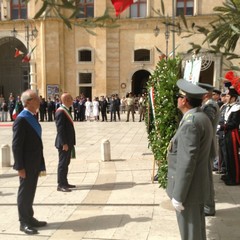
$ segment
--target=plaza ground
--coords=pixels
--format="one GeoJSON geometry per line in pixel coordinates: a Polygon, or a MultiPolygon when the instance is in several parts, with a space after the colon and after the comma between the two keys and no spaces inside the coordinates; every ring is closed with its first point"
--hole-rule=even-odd
{"type": "MultiPolygon", "coordinates": [[[[18,175],[11,167],[0,168],[0,240],[22,239],[51,240],[146,240],[179,240],[180,238],[174,211],[164,189],[159,188],[158,182],[152,183],[153,169],[153,156],[148,146],[146,128],[144,122],[133,122],[126,122],[124,114],[121,122],[75,122],[77,142],[76,149],[76,159],[72,160],[69,171],[69,183],[78,185],[76,189],[69,193],[57,192],[56,176],[58,160],[57,151],[54,146],[56,131],[54,122],[42,122],[44,150],[44,154],[47,167],[47,176],[39,178],[38,186],[34,204],[35,216],[38,220],[48,221],[48,226],[39,229],[39,235],[28,236],[19,231],[19,226],[16,201],[18,186],[18,175]],[[111,144],[111,161],[105,162],[101,161],[101,144],[103,139],[108,139],[111,144]]],[[[218,175],[214,175],[217,216],[207,218],[207,234],[209,240],[240,240],[240,235],[240,186],[225,186],[218,175]]],[[[7,143],[11,148],[12,132],[11,123],[0,123],[0,146],[7,143]]],[[[13,160],[11,153],[11,165],[13,160]]]]}

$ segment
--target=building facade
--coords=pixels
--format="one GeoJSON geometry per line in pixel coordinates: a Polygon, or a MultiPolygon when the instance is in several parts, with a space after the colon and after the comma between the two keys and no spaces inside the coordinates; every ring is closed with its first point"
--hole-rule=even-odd
{"type": "MultiPolygon", "coordinates": [[[[0,31],[0,91],[6,98],[11,93],[18,96],[24,89],[31,88],[36,90],[44,97],[51,97],[62,92],[69,91],[74,97],[84,93],[85,97],[106,96],[116,93],[122,96],[131,91],[137,94],[145,92],[148,79],[155,69],[161,55],[160,51],[173,57],[172,52],[175,48],[174,55],[181,54],[187,62],[190,58],[186,53],[190,47],[189,42],[201,44],[203,40],[203,36],[195,35],[187,39],[171,31],[171,26],[166,24],[179,21],[179,13],[184,12],[188,22],[194,21],[198,25],[205,26],[214,19],[213,7],[222,5],[222,0],[164,0],[165,8],[165,16],[159,16],[156,11],[161,10],[161,0],[139,0],[119,15],[117,22],[118,27],[112,28],[102,28],[90,29],[96,34],[91,34],[80,26],[73,25],[72,29],[68,29],[63,21],[51,14],[47,14],[44,18],[32,19],[41,7],[42,1],[31,0],[27,3],[22,0],[1,0],[0,16],[1,20],[0,31]],[[31,60],[26,62],[22,59],[31,51],[31,60]],[[155,37],[154,32],[156,28],[160,30],[159,34],[155,37]]],[[[110,15],[115,18],[114,8],[110,0],[79,0],[82,12],[73,22],[78,24],[88,17],[98,17],[102,15],[107,8],[110,15]]],[[[209,66],[199,75],[203,82],[213,83],[218,88],[221,84],[220,79],[223,72],[223,61],[221,56],[209,56],[207,62],[209,66]]]]}

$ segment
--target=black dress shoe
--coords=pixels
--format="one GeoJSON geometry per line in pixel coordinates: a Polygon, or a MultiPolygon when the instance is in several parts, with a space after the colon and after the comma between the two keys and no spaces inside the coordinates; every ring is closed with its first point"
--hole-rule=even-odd
{"type": "Polygon", "coordinates": [[[70,188],[76,188],[76,185],[67,184],[67,186],[65,187],[70,188]]]}
{"type": "Polygon", "coordinates": [[[31,222],[31,226],[34,227],[38,227],[36,228],[40,227],[43,227],[47,225],[47,222],[43,221],[38,221],[37,219],[33,218],[31,222]]]}
{"type": "Polygon", "coordinates": [[[203,213],[206,215],[204,216],[215,216],[216,213],[215,212],[211,213],[205,213],[207,212],[203,213]]]}
{"type": "Polygon", "coordinates": [[[34,228],[28,225],[24,224],[25,225],[20,225],[20,231],[24,232],[26,234],[31,235],[38,234],[38,233],[37,229],[34,228]]]}
{"type": "Polygon", "coordinates": [[[225,174],[223,175],[222,175],[220,179],[224,181],[228,181],[229,177],[225,174]]]}
{"type": "Polygon", "coordinates": [[[239,185],[239,184],[233,181],[229,180],[225,180],[225,184],[229,186],[234,186],[239,185]]]}
{"type": "Polygon", "coordinates": [[[57,191],[68,192],[72,192],[70,191],[72,190],[67,187],[57,187],[57,191]]]}

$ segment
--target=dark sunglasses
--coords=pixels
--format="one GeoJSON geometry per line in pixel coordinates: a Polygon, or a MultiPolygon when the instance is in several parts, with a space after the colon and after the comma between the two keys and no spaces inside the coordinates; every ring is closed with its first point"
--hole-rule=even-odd
{"type": "Polygon", "coordinates": [[[185,96],[179,93],[175,95],[177,96],[175,97],[180,98],[184,98],[185,96]]]}

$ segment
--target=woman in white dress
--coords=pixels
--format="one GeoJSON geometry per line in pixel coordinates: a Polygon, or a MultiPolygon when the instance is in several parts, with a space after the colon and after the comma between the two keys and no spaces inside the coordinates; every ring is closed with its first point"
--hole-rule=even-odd
{"type": "Polygon", "coordinates": [[[99,102],[96,97],[95,97],[92,103],[93,107],[93,114],[95,121],[98,121],[99,119],[99,102]]]}
{"type": "Polygon", "coordinates": [[[86,120],[88,121],[89,120],[90,122],[90,118],[92,115],[92,103],[88,97],[87,100],[85,103],[85,108],[86,106],[85,112],[86,120]]]}

